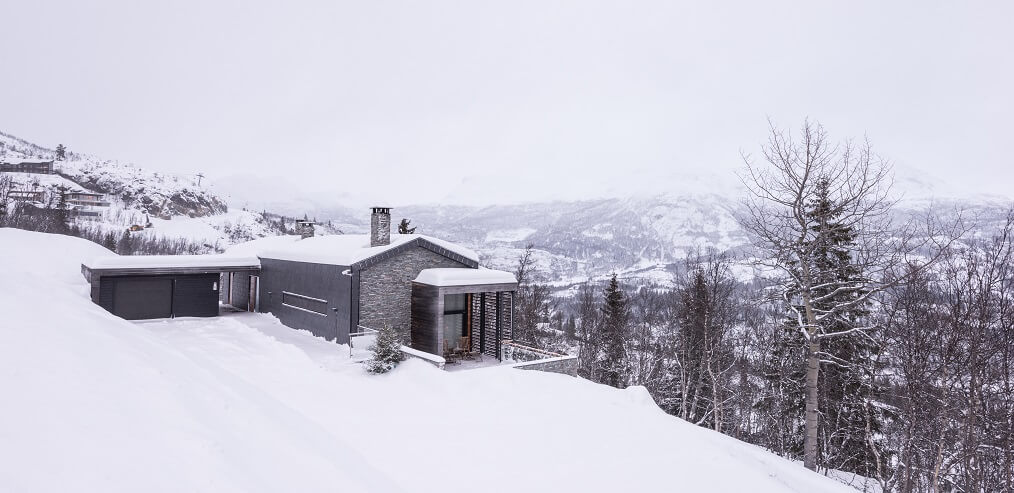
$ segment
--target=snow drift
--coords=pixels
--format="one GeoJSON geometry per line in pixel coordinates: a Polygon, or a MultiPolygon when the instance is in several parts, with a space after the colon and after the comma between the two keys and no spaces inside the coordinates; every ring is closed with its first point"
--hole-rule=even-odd
{"type": "Polygon", "coordinates": [[[100,247],[75,238],[0,229],[0,273],[0,385],[4,398],[0,414],[0,491],[377,491],[679,491],[844,492],[853,490],[758,448],[662,414],[642,388],[617,390],[566,376],[502,368],[446,373],[412,360],[385,376],[368,375],[338,346],[281,326],[268,315],[240,314],[211,319],[181,319],[133,323],[118,319],[90,302],[79,269],[81,261],[106,254],[100,247]]]}

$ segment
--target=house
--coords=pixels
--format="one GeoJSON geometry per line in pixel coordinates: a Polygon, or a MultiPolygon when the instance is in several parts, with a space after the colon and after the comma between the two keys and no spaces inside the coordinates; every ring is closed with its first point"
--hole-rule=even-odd
{"type": "Polygon", "coordinates": [[[8,157],[0,160],[0,172],[15,172],[26,173],[49,174],[53,174],[53,161],[44,159],[20,158],[14,158],[8,157]]]}
{"type": "Polygon", "coordinates": [[[11,190],[7,196],[12,200],[18,202],[37,202],[41,203],[45,202],[45,190],[11,190]]]}
{"type": "Polygon", "coordinates": [[[480,268],[478,256],[468,248],[425,235],[391,235],[390,207],[372,208],[370,235],[313,236],[312,225],[303,225],[298,236],[264,238],[236,246],[223,255],[159,257],[113,257],[99,259],[82,266],[82,272],[92,285],[92,300],[123,318],[152,318],[178,316],[216,316],[218,301],[235,309],[271,313],[287,326],[306,331],[341,344],[348,344],[352,335],[391,326],[409,332],[411,348],[439,356],[450,350],[476,351],[500,359],[502,346],[511,339],[513,294],[518,284],[511,273],[480,268]]]}
{"type": "Polygon", "coordinates": [[[66,203],[72,206],[91,207],[107,207],[111,204],[104,199],[104,194],[78,191],[64,192],[64,196],[66,203]]]}

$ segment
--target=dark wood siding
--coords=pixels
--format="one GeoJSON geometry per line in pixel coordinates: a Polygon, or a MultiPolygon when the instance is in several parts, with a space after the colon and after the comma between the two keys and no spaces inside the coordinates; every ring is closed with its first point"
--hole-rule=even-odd
{"type": "Polygon", "coordinates": [[[411,347],[415,349],[433,354],[441,355],[440,342],[441,337],[440,332],[441,306],[439,288],[420,284],[413,284],[411,298],[412,309],[411,320],[411,347]]]}

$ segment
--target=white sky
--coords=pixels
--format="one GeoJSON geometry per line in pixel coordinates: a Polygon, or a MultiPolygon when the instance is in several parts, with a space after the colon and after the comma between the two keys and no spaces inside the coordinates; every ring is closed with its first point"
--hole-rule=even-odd
{"type": "Polygon", "coordinates": [[[795,128],[806,115],[821,121],[835,137],[869,135],[878,151],[910,176],[928,172],[942,187],[1007,195],[1014,178],[1010,147],[1014,133],[1014,2],[693,2],[504,1],[500,2],[278,2],[226,1],[121,2],[5,0],[0,12],[0,130],[43,144],[135,162],[149,168],[185,173],[201,172],[250,192],[329,202],[360,201],[398,205],[420,202],[485,203],[574,198],[680,189],[690,180],[706,184],[729,179],[740,165],[739,150],[754,151],[766,136],[766,117],[795,128]]]}

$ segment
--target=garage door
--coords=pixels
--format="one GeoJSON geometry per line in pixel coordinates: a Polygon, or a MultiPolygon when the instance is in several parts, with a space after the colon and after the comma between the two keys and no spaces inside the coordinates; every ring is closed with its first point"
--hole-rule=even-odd
{"type": "Polygon", "coordinates": [[[208,317],[217,316],[219,312],[219,295],[218,291],[220,279],[219,274],[199,274],[195,275],[135,276],[113,277],[103,278],[100,298],[100,304],[108,309],[114,314],[128,320],[133,320],[178,317],[208,317]]]}
{"type": "Polygon", "coordinates": [[[208,275],[192,275],[175,277],[175,284],[172,307],[173,316],[178,317],[190,316],[195,317],[208,317],[217,316],[219,312],[219,301],[218,284],[221,278],[217,273],[208,275]]]}
{"type": "Polygon", "coordinates": [[[129,320],[160,318],[167,318],[172,315],[173,279],[164,277],[126,277],[115,279],[113,286],[113,295],[112,312],[116,315],[129,320]]]}

